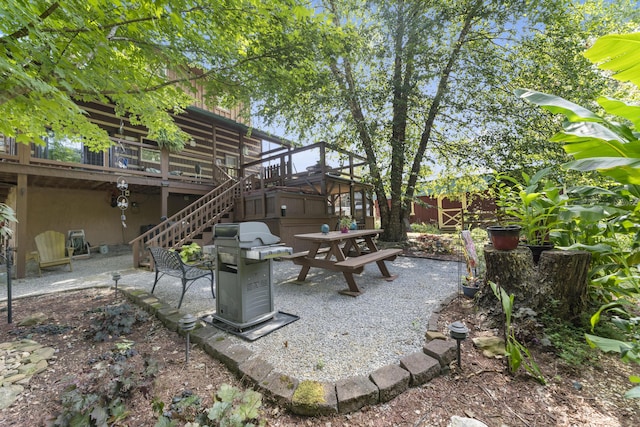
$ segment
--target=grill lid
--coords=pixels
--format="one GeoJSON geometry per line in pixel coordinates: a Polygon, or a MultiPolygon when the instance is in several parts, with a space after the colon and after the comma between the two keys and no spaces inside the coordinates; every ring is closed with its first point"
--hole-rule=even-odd
{"type": "Polygon", "coordinates": [[[250,248],[258,246],[263,246],[276,244],[280,242],[280,238],[272,234],[266,224],[261,222],[244,222],[242,223],[232,223],[216,224],[214,228],[214,239],[221,240],[220,244],[225,240],[235,240],[240,248],[250,248]]]}
{"type": "Polygon", "coordinates": [[[281,246],[265,246],[263,247],[254,247],[249,249],[245,251],[245,256],[247,259],[260,260],[264,260],[273,258],[277,258],[283,256],[292,254],[293,250],[291,247],[281,246]]]}

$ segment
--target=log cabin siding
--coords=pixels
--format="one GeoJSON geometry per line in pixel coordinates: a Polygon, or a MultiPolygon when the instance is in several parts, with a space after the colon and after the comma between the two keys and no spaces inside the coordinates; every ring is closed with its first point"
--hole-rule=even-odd
{"type": "MultiPolygon", "coordinates": [[[[235,121],[235,122],[250,125],[249,121],[244,119],[241,115],[242,107],[241,105],[230,109],[211,104],[210,100],[215,99],[211,96],[207,96],[203,86],[196,81],[192,81],[190,86],[183,84],[179,86],[192,97],[193,101],[191,105],[205,110],[210,111],[219,116],[235,121]],[[192,87],[196,87],[194,92],[192,87]]],[[[181,78],[174,70],[166,70],[167,77],[171,79],[181,78]]],[[[202,71],[195,69],[191,69],[192,73],[200,75],[202,71]]]]}
{"type": "Polygon", "coordinates": [[[178,126],[193,137],[194,144],[187,144],[180,153],[168,153],[147,137],[148,132],[143,126],[131,124],[128,119],[116,116],[113,105],[77,102],[91,120],[109,133],[113,146],[100,153],[92,153],[80,144],[76,152],[79,158],[68,160],[53,160],[46,144],[17,145],[14,139],[0,136],[0,201],[8,201],[15,209],[20,221],[12,244],[19,248],[16,258],[18,277],[24,277],[27,254],[34,249],[33,237],[42,231],[52,229],[67,234],[68,230],[83,229],[90,244],[122,244],[130,241],[141,233],[142,229],[158,222],[163,212],[170,215],[182,209],[216,186],[213,176],[216,159],[225,162],[227,154],[237,159],[237,174],[245,152],[247,159],[258,159],[262,148],[262,136],[272,141],[279,140],[254,130],[254,136],[245,136],[248,127],[221,118],[209,112],[190,109],[173,118],[178,126]],[[129,200],[133,205],[125,212],[127,227],[122,227],[120,210],[111,206],[116,180],[124,176],[129,184],[129,200]]]}

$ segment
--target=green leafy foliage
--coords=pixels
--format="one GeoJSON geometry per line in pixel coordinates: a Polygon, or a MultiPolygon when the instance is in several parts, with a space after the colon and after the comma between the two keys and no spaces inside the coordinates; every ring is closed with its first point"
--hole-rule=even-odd
{"type": "Polygon", "coordinates": [[[531,176],[522,171],[522,182],[505,174],[496,174],[496,184],[498,195],[496,202],[502,214],[511,219],[513,224],[520,225],[528,245],[541,245],[551,242],[554,234],[558,232],[562,223],[560,213],[570,201],[569,197],[560,186],[545,178],[552,169],[546,168],[531,176]]]}
{"type": "Polygon", "coordinates": [[[5,240],[11,238],[13,231],[10,227],[10,223],[17,222],[14,210],[9,206],[3,203],[0,203],[0,245],[4,245],[5,240]]]}
{"type": "Polygon", "coordinates": [[[102,307],[95,312],[88,331],[86,333],[86,337],[98,342],[106,341],[116,337],[130,333],[132,326],[138,322],[146,321],[149,315],[137,307],[122,302],[121,304],[102,307]]]}
{"type": "MultiPolygon", "coordinates": [[[[566,167],[579,171],[595,171],[613,180],[618,185],[611,188],[611,193],[618,203],[602,206],[568,210],[576,229],[582,229],[583,242],[577,242],[569,247],[590,250],[597,260],[591,274],[591,284],[601,287],[601,307],[591,318],[592,329],[599,323],[604,312],[612,312],[618,314],[612,322],[625,332],[625,341],[590,334],[586,334],[587,343],[604,351],[617,351],[626,360],[640,363],[638,355],[638,317],[634,315],[640,295],[638,263],[640,259],[640,249],[637,243],[640,232],[638,225],[640,217],[640,142],[638,138],[639,108],[635,105],[604,97],[598,98],[598,104],[605,113],[601,115],[559,97],[528,90],[517,90],[517,95],[546,110],[565,115],[566,120],[563,124],[563,131],[557,133],[551,140],[564,143],[564,150],[575,158],[566,167]],[[615,242],[616,236],[632,236],[633,243],[626,245],[615,242]]],[[[593,61],[604,61],[600,68],[614,72],[615,78],[640,85],[640,52],[636,47],[640,38],[640,33],[625,35],[611,35],[600,38],[585,55],[593,61]]],[[[625,396],[640,397],[639,387],[635,387],[625,396]]],[[[631,382],[636,384],[637,378],[632,376],[631,382]]]]}
{"type": "Polygon", "coordinates": [[[512,323],[512,313],[513,309],[514,295],[508,295],[506,291],[490,280],[489,284],[495,296],[501,303],[503,312],[505,316],[505,335],[506,349],[510,372],[515,373],[519,370],[521,366],[539,382],[546,385],[546,381],[542,373],[527,347],[522,344],[516,337],[512,323]]]}
{"type": "Polygon", "coordinates": [[[199,244],[195,242],[190,243],[190,244],[182,246],[179,253],[182,261],[186,263],[195,261],[200,258],[202,254],[202,250],[199,244]]]}
{"type": "Polygon", "coordinates": [[[312,73],[308,58],[315,51],[310,46],[326,31],[325,16],[313,14],[306,3],[295,0],[274,0],[266,3],[254,0],[233,0],[222,2],[204,2],[197,0],[140,0],[133,7],[126,2],[104,0],[51,2],[47,0],[19,1],[11,0],[0,6],[0,114],[0,133],[15,137],[22,143],[39,142],[48,127],[58,136],[82,135],[84,144],[95,150],[105,149],[110,143],[106,131],[91,123],[77,101],[115,104],[117,115],[128,117],[134,126],[141,125],[149,130],[149,138],[172,150],[180,151],[190,139],[173,121],[172,114],[181,112],[194,103],[193,96],[200,92],[210,108],[240,106],[247,112],[250,96],[279,92],[279,87],[293,85],[312,73]]]}
{"type": "Polygon", "coordinates": [[[445,233],[437,233],[435,234],[425,233],[420,234],[406,243],[415,250],[431,254],[454,254],[459,247],[460,242],[458,237],[454,235],[445,233]]]}
{"type": "Polygon", "coordinates": [[[140,381],[138,376],[133,371],[131,367],[122,362],[118,362],[111,366],[101,365],[96,367],[98,376],[112,375],[112,378],[104,389],[97,388],[90,385],[81,388],[74,384],[69,385],[62,396],[62,410],[49,425],[55,426],[101,426],[115,425],[124,420],[129,416],[124,398],[130,395],[134,390],[142,385],[145,380],[140,381]]]}
{"type": "Polygon", "coordinates": [[[153,409],[159,416],[155,425],[156,427],[163,426],[171,426],[178,425],[178,422],[187,422],[191,425],[199,425],[206,422],[206,415],[200,410],[201,406],[201,398],[189,390],[184,390],[181,394],[173,398],[168,408],[165,407],[165,403],[156,399],[152,402],[153,409]]]}
{"type": "MultiPolygon", "coordinates": [[[[136,390],[146,394],[153,380],[155,372],[147,370],[140,373],[135,371],[134,365],[129,363],[125,359],[109,364],[101,363],[95,364],[89,378],[94,381],[86,383],[81,387],[73,382],[66,387],[62,399],[62,410],[51,424],[53,426],[91,426],[100,427],[112,425],[117,425],[128,417],[129,413],[126,407],[126,398],[136,390]],[[111,378],[104,386],[98,386],[98,378],[111,378]]],[[[152,361],[145,361],[145,366],[157,364],[152,361]]]]}
{"type": "Polygon", "coordinates": [[[545,337],[549,339],[554,348],[557,355],[570,366],[576,369],[580,369],[586,365],[597,365],[598,361],[597,355],[593,352],[588,344],[584,341],[584,328],[574,324],[562,321],[559,319],[547,316],[543,317],[545,337]]]}
{"type": "Polygon", "coordinates": [[[74,388],[70,388],[65,391],[62,400],[63,410],[51,424],[53,426],[94,426],[99,427],[111,425],[125,419],[128,415],[124,402],[118,398],[111,401],[105,401],[103,397],[93,393],[85,394],[74,388]]]}
{"type": "MultiPolygon", "coordinates": [[[[159,370],[158,360],[138,353],[135,341],[121,339],[109,345],[110,349],[101,354],[90,357],[87,362],[90,367],[77,375],[69,375],[61,386],[64,390],[61,400],[62,409],[50,425],[57,426],[105,426],[120,425],[129,415],[126,402],[135,392],[148,398],[153,388],[155,378],[159,370]]],[[[100,341],[130,332],[132,325],[148,320],[148,316],[138,308],[123,303],[118,305],[102,307],[87,313],[93,316],[91,327],[85,338],[94,341],[100,341]]],[[[96,345],[95,348],[104,348],[104,345],[96,345]]]]}
{"type": "Polygon", "coordinates": [[[365,177],[374,187],[377,200],[391,200],[380,204],[383,239],[390,241],[405,240],[403,221],[410,215],[410,205],[427,186],[439,194],[462,195],[483,185],[477,173],[489,170],[532,170],[543,165],[558,165],[564,157],[561,147],[546,140],[549,131],[558,120],[512,98],[512,88],[526,84],[541,90],[559,89],[575,102],[588,99],[605,87],[607,80],[581,55],[587,38],[619,28],[637,25],[635,9],[627,0],[573,2],[549,0],[531,2],[513,1],[480,1],[399,2],[355,0],[326,2],[326,8],[336,17],[332,23],[339,31],[333,38],[324,40],[313,60],[320,69],[300,84],[283,87],[283,94],[258,105],[259,111],[303,141],[311,139],[332,141],[366,156],[371,172],[365,177]]]}
{"type": "Polygon", "coordinates": [[[348,229],[353,221],[351,217],[349,216],[344,216],[339,218],[339,225],[341,229],[345,228],[348,229]]]}
{"type": "Polygon", "coordinates": [[[44,324],[27,327],[19,327],[15,329],[8,332],[9,334],[17,336],[21,338],[26,338],[31,339],[34,334],[41,335],[58,335],[63,334],[70,330],[74,329],[74,327],[66,325],[52,324],[44,324]]]}
{"type": "Polygon", "coordinates": [[[612,34],[601,37],[594,44],[584,55],[594,63],[600,62],[599,69],[614,71],[613,77],[618,80],[623,81],[630,81],[640,88],[640,62],[638,62],[638,51],[640,48],[640,33],[634,33],[630,34],[612,34]]]}
{"type": "Polygon", "coordinates": [[[243,392],[227,384],[223,384],[220,388],[217,394],[218,400],[208,412],[208,419],[219,422],[220,426],[239,427],[246,426],[244,427],[254,426],[252,420],[256,420],[259,415],[259,410],[262,403],[262,395],[250,389],[248,389],[243,392]]]}
{"type": "Polygon", "coordinates": [[[216,393],[216,400],[212,407],[204,412],[198,411],[201,404],[200,398],[190,392],[184,393],[180,396],[174,398],[168,410],[162,401],[153,400],[153,410],[160,415],[154,427],[168,427],[178,425],[177,421],[189,421],[185,425],[191,427],[252,427],[258,425],[265,425],[264,421],[258,420],[262,403],[262,395],[250,389],[244,391],[224,383],[216,393]]]}
{"type": "Polygon", "coordinates": [[[435,224],[425,223],[415,223],[411,224],[411,232],[417,233],[430,234],[440,234],[442,233],[440,229],[435,224]]]}
{"type": "MultiPolygon", "coordinates": [[[[640,364],[640,317],[632,317],[626,318],[614,316],[611,322],[624,334],[625,340],[613,339],[589,334],[585,334],[586,341],[591,346],[599,349],[605,352],[614,352],[619,354],[624,361],[640,364]]],[[[640,386],[636,386],[625,393],[625,397],[630,398],[640,398],[640,386]]],[[[601,308],[592,319],[592,326],[595,327],[603,310],[601,308]]],[[[630,376],[630,382],[635,383],[640,383],[638,376],[630,376]]],[[[615,310],[616,305],[610,304],[606,310],[615,310]]],[[[627,313],[618,311],[622,315],[626,317],[627,313]]]]}

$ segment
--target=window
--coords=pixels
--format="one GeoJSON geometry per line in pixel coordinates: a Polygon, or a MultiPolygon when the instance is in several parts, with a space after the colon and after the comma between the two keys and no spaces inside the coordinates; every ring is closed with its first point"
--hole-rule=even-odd
{"type": "Polygon", "coordinates": [[[0,154],[17,155],[17,148],[15,138],[6,136],[0,133],[0,154]]]}
{"type": "Polygon", "coordinates": [[[237,177],[238,175],[238,157],[226,153],[225,158],[225,165],[227,169],[227,173],[231,176],[233,177],[237,177]]]}
{"type": "Polygon", "coordinates": [[[146,148],[142,148],[141,151],[141,160],[144,162],[155,163],[160,164],[161,160],[161,154],[159,150],[150,149],[146,148]]]}
{"type": "Polygon", "coordinates": [[[84,149],[81,137],[67,138],[68,137],[59,138],[52,132],[48,132],[47,136],[43,138],[45,142],[45,145],[43,158],[65,162],[82,163],[84,149]]]}
{"type": "Polygon", "coordinates": [[[226,154],[225,157],[225,162],[226,166],[231,167],[237,168],[238,164],[238,159],[237,157],[232,155],[226,154]]]}
{"type": "Polygon", "coordinates": [[[90,165],[104,166],[105,157],[104,152],[92,152],[84,145],[82,136],[64,137],[57,137],[54,132],[48,131],[46,135],[42,137],[45,145],[34,144],[33,157],[52,160],[69,163],[76,163],[90,165]]]}

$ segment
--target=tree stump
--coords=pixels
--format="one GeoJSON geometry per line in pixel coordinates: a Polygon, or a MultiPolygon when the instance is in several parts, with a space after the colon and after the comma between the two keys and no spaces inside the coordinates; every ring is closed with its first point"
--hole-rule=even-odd
{"type": "Polygon", "coordinates": [[[586,306],[588,285],[588,274],[592,255],[586,251],[566,251],[554,250],[543,252],[538,265],[537,283],[543,291],[545,296],[544,300],[551,304],[552,314],[559,318],[570,320],[578,317],[586,306]]]}
{"type": "MultiPolygon", "coordinates": [[[[537,287],[532,286],[535,280],[534,264],[531,252],[525,247],[520,247],[508,251],[496,250],[491,244],[483,247],[486,266],[486,282],[492,281],[505,290],[509,295],[514,294],[514,306],[520,307],[525,306],[531,308],[538,305],[537,287]]],[[[482,306],[497,314],[502,312],[501,304],[495,296],[487,282],[478,303],[482,306]]]]}
{"type": "MultiPolygon", "coordinates": [[[[484,254],[486,265],[486,279],[496,283],[510,295],[514,294],[514,310],[525,306],[539,313],[546,313],[567,320],[573,320],[585,306],[587,291],[587,278],[591,254],[585,251],[571,251],[551,250],[543,252],[538,265],[534,264],[532,254],[528,247],[522,246],[510,251],[499,251],[489,245],[484,247],[484,254]]],[[[488,285],[478,303],[485,307],[495,307],[498,302],[488,285]]]]}

